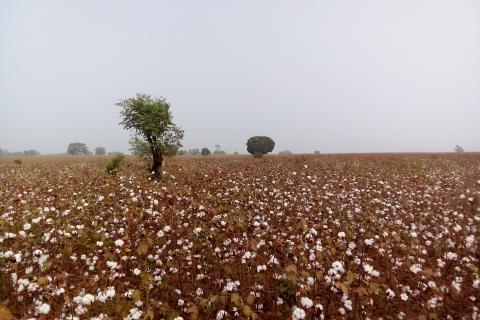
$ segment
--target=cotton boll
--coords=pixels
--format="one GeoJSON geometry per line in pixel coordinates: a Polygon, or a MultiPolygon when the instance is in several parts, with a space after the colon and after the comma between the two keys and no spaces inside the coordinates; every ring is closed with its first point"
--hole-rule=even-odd
{"type": "Polygon", "coordinates": [[[293,309],[292,316],[292,320],[297,320],[304,319],[306,318],[306,314],[304,310],[300,308],[294,306],[293,309]]]}
{"type": "Polygon", "coordinates": [[[43,303],[36,307],[36,311],[41,314],[48,314],[50,310],[50,305],[49,305],[45,303],[43,303]]]}
{"type": "Polygon", "coordinates": [[[313,306],[313,301],[307,297],[302,297],[300,303],[301,301],[301,305],[307,309],[308,309],[313,306]]]}

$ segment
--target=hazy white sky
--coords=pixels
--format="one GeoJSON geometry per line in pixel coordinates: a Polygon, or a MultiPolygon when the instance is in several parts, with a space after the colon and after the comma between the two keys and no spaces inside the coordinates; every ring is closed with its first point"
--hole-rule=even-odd
{"type": "Polygon", "coordinates": [[[480,1],[476,0],[261,0],[179,0],[165,1],[73,0],[0,0],[0,147],[12,151],[34,148],[44,153],[64,152],[69,142],[82,141],[90,147],[105,146],[108,151],[128,151],[128,134],[119,125],[119,110],[115,102],[139,92],[166,97],[171,103],[175,121],[185,129],[184,145],[186,149],[220,144],[225,150],[245,152],[246,138],[257,134],[271,136],[276,142],[275,152],[287,149],[296,152],[343,152],[452,151],[455,144],[461,144],[468,150],[480,150],[480,1]]]}

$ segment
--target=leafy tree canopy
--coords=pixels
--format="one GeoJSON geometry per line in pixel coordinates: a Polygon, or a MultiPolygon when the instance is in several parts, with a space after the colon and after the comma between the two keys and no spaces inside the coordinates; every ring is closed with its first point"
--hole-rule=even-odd
{"type": "Polygon", "coordinates": [[[71,155],[86,155],[90,153],[86,144],[78,142],[74,142],[69,144],[67,149],[67,153],[71,155]]]}
{"type": "Polygon", "coordinates": [[[260,157],[274,150],[275,143],[270,137],[262,136],[255,136],[250,138],[249,138],[247,142],[247,151],[251,154],[255,156],[260,157]]]}
{"type": "Polygon", "coordinates": [[[117,105],[121,107],[121,111],[122,121],[119,123],[126,129],[134,132],[134,137],[131,141],[132,148],[135,154],[144,155],[149,154],[152,158],[152,171],[155,177],[160,175],[164,155],[173,155],[181,145],[181,141],[184,134],[183,130],[178,127],[173,123],[169,104],[164,97],[155,97],[144,94],[138,94],[134,97],[119,101],[117,105]]]}
{"type": "Polygon", "coordinates": [[[96,147],[95,150],[95,155],[105,155],[106,153],[106,149],[103,147],[96,147]]]}

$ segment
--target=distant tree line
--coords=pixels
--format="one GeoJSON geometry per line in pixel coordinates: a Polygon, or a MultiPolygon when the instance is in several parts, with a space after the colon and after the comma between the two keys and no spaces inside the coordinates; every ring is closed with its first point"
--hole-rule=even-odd
{"type": "MultiPolygon", "coordinates": [[[[226,155],[227,153],[226,151],[222,150],[221,146],[217,144],[216,146],[215,144],[215,149],[212,154],[210,149],[206,147],[202,148],[197,148],[186,150],[181,149],[177,150],[176,155],[181,156],[189,155],[194,156],[203,155],[201,156],[218,155],[226,155]]],[[[238,152],[234,152],[234,154],[238,154],[238,152]]]]}
{"type": "Polygon", "coordinates": [[[33,149],[24,151],[10,152],[8,150],[4,149],[0,149],[0,156],[23,156],[21,155],[29,156],[33,156],[40,155],[40,151],[39,153],[38,151],[33,149]]]}
{"type": "MultiPolygon", "coordinates": [[[[85,143],[77,142],[73,142],[68,145],[67,150],[67,154],[72,155],[92,155],[93,153],[90,151],[85,143]]],[[[107,154],[105,147],[99,146],[94,149],[94,154],[100,156],[105,155],[107,154]]],[[[109,152],[108,155],[117,154],[120,152],[109,152]]]]}

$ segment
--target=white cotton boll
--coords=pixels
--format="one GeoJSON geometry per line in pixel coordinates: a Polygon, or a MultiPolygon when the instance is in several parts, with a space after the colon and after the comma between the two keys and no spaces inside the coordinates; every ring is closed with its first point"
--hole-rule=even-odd
{"type": "Polygon", "coordinates": [[[31,224],[27,223],[26,222],[23,226],[23,229],[26,230],[30,230],[31,228],[31,224]]]}
{"type": "Polygon", "coordinates": [[[266,271],[267,268],[266,265],[261,265],[257,266],[257,272],[259,273],[263,271],[266,271]]]}
{"type": "Polygon", "coordinates": [[[22,254],[20,253],[18,253],[14,255],[15,262],[17,263],[21,262],[22,258],[22,254]]]}
{"type": "Polygon", "coordinates": [[[302,297],[300,303],[301,301],[302,306],[306,308],[307,309],[308,309],[313,306],[313,301],[307,297],[302,297]]]}
{"type": "Polygon", "coordinates": [[[123,319],[132,320],[136,320],[140,319],[143,313],[142,311],[137,308],[133,308],[129,310],[129,315],[125,318],[123,319]]]}
{"type": "Polygon", "coordinates": [[[50,306],[48,304],[44,303],[36,307],[36,311],[41,314],[48,314],[50,310],[50,306]]]}
{"type": "Polygon", "coordinates": [[[475,239],[474,235],[470,235],[466,237],[465,242],[467,248],[470,248],[474,243],[475,239]]]}
{"type": "Polygon", "coordinates": [[[115,240],[115,245],[118,247],[122,247],[124,245],[124,241],[120,239],[116,239],[118,240],[115,240]]]}
{"type": "Polygon", "coordinates": [[[364,243],[369,246],[373,245],[374,241],[373,239],[366,239],[365,238],[364,243]]]}
{"type": "Polygon", "coordinates": [[[461,290],[461,283],[460,283],[456,281],[452,281],[452,283],[451,284],[454,289],[458,292],[462,291],[461,290]]]}
{"type": "Polygon", "coordinates": [[[386,290],[387,298],[390,299],[391,299],[395,297],[395,295],[394,291],[389,288],[386,290]]]}
{"type": "Polygon", "coordinates": [[[228,315],[226,311],[224,310],[219,310],[216,315],[216,320],[221,320],[226,316],[228,315]]]}
{"type": "Polygon", "coordinates": [[[278,259],[273,255],[270,258],[270,260],[268,262],[269,265],[278,265],[279,263],[278,259]]]}
{"type": "Polygon", "coordinates": [[[5,253],[0,253],[0,257],[4,257],[4,258],[8,259],[14,255],[14,252],[9,250],[10,251],[3,252],[5,253]]]}
{"type": "Polygon", "coordinates": [[[380,274],[377,270],[374,270],[373,266],[372,266],[368,264],[364,264],[363,267],[364,271],[370,275],[374,277],[378,277],[380,274]]]}
{"type": "Polygon", "coordinates": [[[447,252],[446,257],[449,260],[456,260],[457,258],[457,254],[452,252],[447,252]]]}
{"type": "Polygon", "coordinates": [[[81,299],[81,303],[84,305],[89,305],[95,301],[95,297],[91,294],[85,294],[81,299]]]}
{"type": "Polygon", "coordinates": [[[419,264],[415,264],[410,267],[410,271],[415,274],[416,274],[421,271],[422,271],[421,265],[419,264]]]}
{"type": "Polygon", "coordinates": [[[302,309],[297,307],[293,307],[292,318],[292,320],[296,320],[305,319],[306,315],[305,311],[302,309]]]}
{"type": "Polygon", "coordinates": [[[352,301],[347,299],[347,300],[344,301],[344,306],[346,309],[351,311],[353,307],[352,306],[352,301]]]}
{"type": "Polygon", "coordinates": [[[436,308],[437,306],[437,304],[439,299],[438,297],[434,297],[427,301],[429,307],[432,308],[436,308]]]}
{"type": "Polygon", "coordinates": [[[345,232],[340,232],[337,234],[338,238],[345,238],[345,232]]]}
{"type": "Polygon", "coordinates": [[[137,276],[141,274],[141,270],[137,268],[136,267],[133,271],[134,275],[138,275],[137,276]]]}
{"type": "Polygon", "coordinates": [[[408,300],[408,295],[406,293],[402,293],[400,296],[401,300],[406,301],[408,300]]]}
{"type": "Polygon", "coordinates": [[[115,296],[115,288],[113,287],[109,287],[106,292],[105,291],[106,296],[110,298],[115,296]]]}
{"type": "Polygon", "coordinates": [[[480,278],[478,278],[474,280],[472,284],[473,287],[477,289],[480,288],[480,278]]]}

